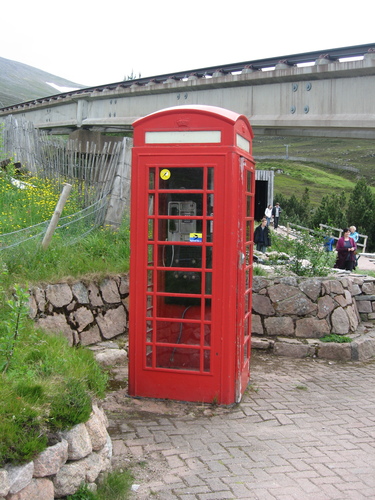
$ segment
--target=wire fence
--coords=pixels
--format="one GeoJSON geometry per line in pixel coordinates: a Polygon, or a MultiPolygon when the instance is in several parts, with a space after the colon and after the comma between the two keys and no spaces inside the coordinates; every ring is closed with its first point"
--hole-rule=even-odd
{"type": "MultiPolygon", "coordinates": [[[[104,210],[108,203],[108,197],[103,197],[102,199],[76,213],[60,218],[54,233],[54,238],[59,238],[59,245],[72,245],[86,236],[95,229],[103,224],[103,216],[104,210]]],[[[41,244],[51,220],[47,220],[35,225],[24,228],[10,233],[0,234],[0,252],[28,242],[33,240],[41,244]]]]}

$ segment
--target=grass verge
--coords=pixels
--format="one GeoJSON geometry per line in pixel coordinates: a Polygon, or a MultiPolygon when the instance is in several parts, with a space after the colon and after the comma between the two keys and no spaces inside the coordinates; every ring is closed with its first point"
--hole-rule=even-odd
{"type": "Polygon", "coordinates": [[[48,446],[56,431],[69,429],[79,423],[88,421],[92,408],[92,399],[104,397],[107,384],[107,374],[102,371],[96,362],[92,353],[88,349],[70,347],[66,339],[55,335],[48,335],[40,331],[34,331],[30,321],[29,328],[25,328],[19,338],[8,370],[0,375],[0,468],[8,463],[21,464],[31,460],[48,446]]]}

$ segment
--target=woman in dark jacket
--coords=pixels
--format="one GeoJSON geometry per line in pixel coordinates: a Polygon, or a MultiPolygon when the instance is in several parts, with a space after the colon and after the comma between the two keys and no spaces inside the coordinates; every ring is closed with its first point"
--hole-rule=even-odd
{"type": "Polygon", "coordinates": [[[336,247],[337,254],[337,258],[336,263],[334,267],[340,269],[351,271],[354,269],[356,261],[355,255],[357,246],[353,238],[350,237],[350,229],[344,227],[343,231],[343,235],[338,241],[336,247]]]}
{"type": "Polygon", "coordinates": [[[268,246],[271,246],[271,239],[269,227],[267,225],[267,219],[263,218],[260,225],[255,229],[254,234],[254,242],[256,245],[256,249],[261,252],[265,253],[268,246]]]}

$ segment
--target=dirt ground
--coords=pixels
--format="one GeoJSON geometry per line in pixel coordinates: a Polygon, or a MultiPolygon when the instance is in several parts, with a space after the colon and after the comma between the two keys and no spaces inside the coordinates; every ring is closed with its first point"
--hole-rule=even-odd
{"type": "Polygon", "coordinates": [[[375,272],[375,254],[370,257],[368,256],[361,255],[358,261],[358,270],[361,271],[371,271],[375,272]]]}

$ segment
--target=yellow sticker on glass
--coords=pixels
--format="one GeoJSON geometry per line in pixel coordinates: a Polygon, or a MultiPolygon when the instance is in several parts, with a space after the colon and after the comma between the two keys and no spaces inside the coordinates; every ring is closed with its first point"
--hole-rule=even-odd
{"type": "Polygon", "coordinates": [[[160,172],[160,178],[164,180],[168,180],[170,178],[171,174],[170,170],[166,169],[162,169],[160,172]]]}

